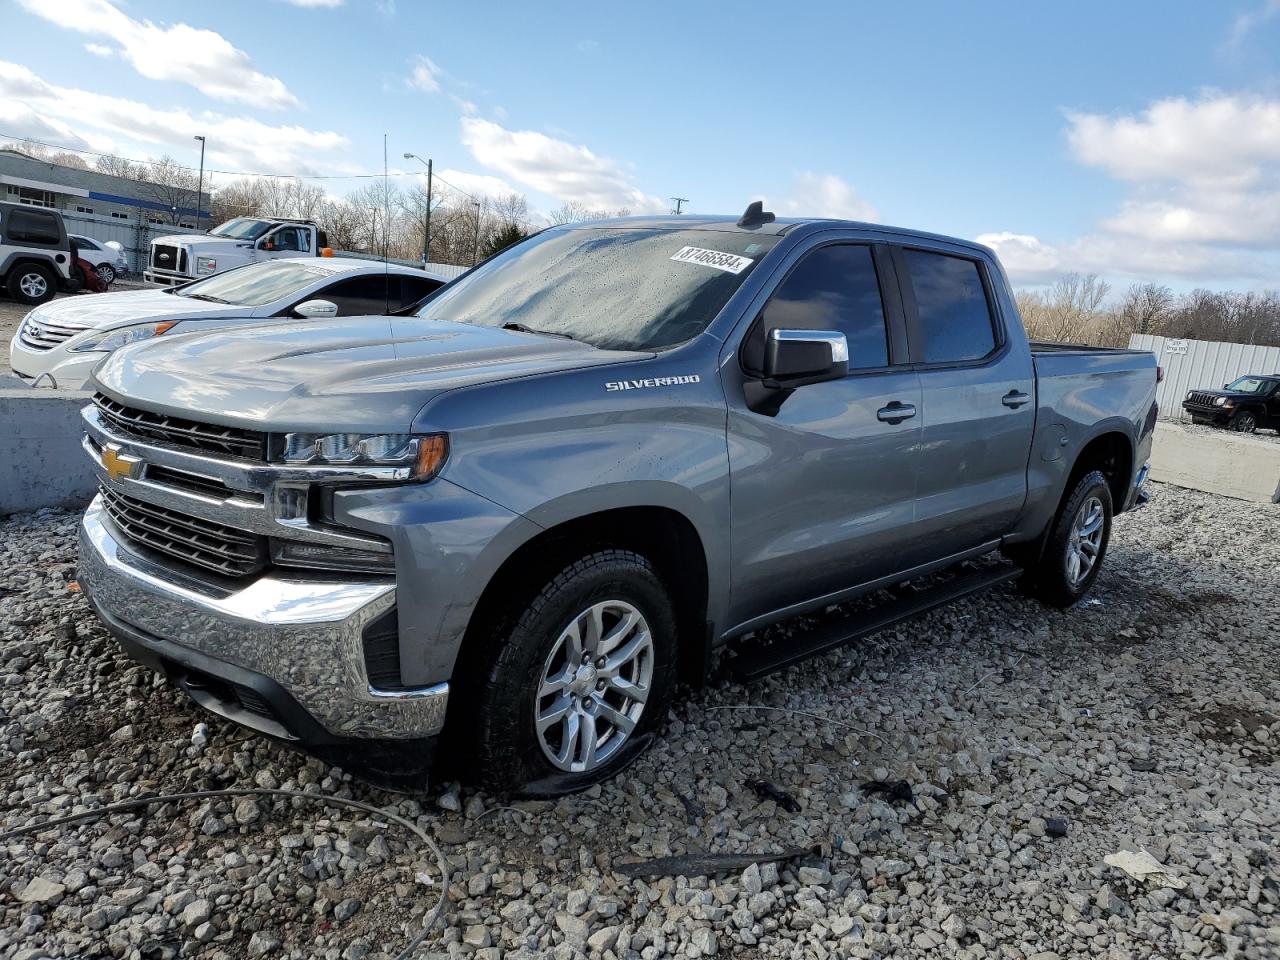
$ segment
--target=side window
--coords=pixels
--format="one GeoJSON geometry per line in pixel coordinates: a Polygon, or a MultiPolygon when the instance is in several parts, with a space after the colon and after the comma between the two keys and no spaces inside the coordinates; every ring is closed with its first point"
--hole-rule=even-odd
{"type": "Polygon", "coordinates": [[[424,298],[442,285],[439,281],[428,278],[410,277],[402,277],[402,288],[401,305],[405,307],[411,306],[424,298]]]}
{"type": "Polygon", "coordinates": [[[287,227],[276,230],[269,238],[273,249],[279,251],[298,251],[309,252],[310,247],[305,232],[295,227],[287,227]]]}
{"type": "Polygon", "coordinates": [[[918,312],[920,331],[923,338],[923,360],[930,363],[975,360],[987,356],[995,349],[996,341],[993,319],[978,263],[961,257],[915,250],[905,250],[904,254],[918,312]]]}
{"type": "MultiPolygon", "coordinates": [[[[382,315],[387,309],[387,287],[386,278],[381,275],[368,275],[341,281],[324,291],[314,294],[312,298],[329,300],[338,306],[338,316],[382,315]]],[[[391,303],[394,310],[398,302],[398,298],[391,303]]]]}
{"type": "Polygon", "coordinates": [[[848,341],[850,370],[883,367],[889,364],[886,323],[879,285],[871,248],[865,245],[844,244],[821,247],[807,254],[791,271],[773,293],[744,344],[743,364],[749,371],[763,370],[765,344],[770,331],[777,328],[837,331],[843,333],[848,341]]]}
{"type": "Polygon", "coordinates": [[[25,244],[39,246],[58,246],[60,242],[60,234],[56,215],[30,210],[15,209],[9,214],[5,231],[6,241],[11,244],[25,244]]]}

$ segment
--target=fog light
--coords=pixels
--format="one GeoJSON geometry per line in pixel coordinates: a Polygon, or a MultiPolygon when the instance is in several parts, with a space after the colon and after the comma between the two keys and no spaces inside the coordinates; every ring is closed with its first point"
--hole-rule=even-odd
{"type": "Polygon", "coordinates": [[[322,570],[394,573],[394,556],[389,547],[384,551],[319,544],[292,540],[271,539],[272,562],[280,566],[322,570]]]}

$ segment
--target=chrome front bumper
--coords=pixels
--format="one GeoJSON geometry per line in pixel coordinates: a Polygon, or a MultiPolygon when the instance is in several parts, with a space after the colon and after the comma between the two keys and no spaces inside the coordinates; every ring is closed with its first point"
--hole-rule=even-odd
{"type": "Polygon", "coordinates": [[[182,651],[191,651],[203,658],[260,674],[276,682],[332,736],[363,739],[412,739],[436,736],[443,727],[449,692],[448,683],[402,691],[382,691],[370,686],[363,657],[362,632],[370,622],[395,606],[395,587],[388,582],[359,582],[292,577],[278,572],[261,577],[241,589],[229,591],[177,573],[143,557],[115,534],[97,497],[85,514],[80,530],[81,552],[79,575],[98,609],[125,626],[158,658],[182,659],[182,651]]]}

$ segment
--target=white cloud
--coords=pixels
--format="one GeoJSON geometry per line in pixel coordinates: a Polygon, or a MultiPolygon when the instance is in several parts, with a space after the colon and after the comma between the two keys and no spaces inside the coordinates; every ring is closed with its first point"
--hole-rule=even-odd
{"type": "Polygon", "coordinates": [[[300,103],[280,79],[265,74],[254,68],[248,54],[233,45],[217,32],[179,23],[163,26],[148,20],[135,20],[106,0],[62,0],[58,4],[44,0],[17,0],[25,9],[59,26],[84,34],[108,38],[119,45],[119,54],[143,76],[155,80],[186,83],[212,98],[277,109],[295,107],[300,103]]]}
{"type": "Polygon", "coordinates": [[[117,51],[111,47],[106,45],[90,42],[83,44],[85,50],[92,55],[104,58],[109,58],[114,56],[117,51]]]}
{"type": "Polygon", "coordinates": [[[645,193],[635,186],[626,170],[614,161],[598,156],[586,147],[530,130],[510,130],[494,122],[473,116],[461,118],[461,140],[479,163],[502,174],[526,188],[538,191],[566,202],[574,201],[593,209],[628,209],[637,213],[665,212],[668,206],[663,200],[645,193]]]}
{"type": "Polygon", "coordinates": [[[436,188],[447,191],[452,187],[477,197],[489,196],[495,198],[506,195],[520,193],[520,191],[501,178],[488,175],[468,172],[449,168],[437,172],[437,181],[436,188]]]}
{"type": "Polygon", "coordinates": [[[819,217],[865,221],[875,221],[879,218],[876,209],[856,193],[853,187],[836,175],[804,172],[796,177],[789,195],[780,205],[781,212],[793,216],[819,217]]]}
{"type": "MultiPolygon", "coordinates": [[[[94,150],[94,143],[78,135],[67,123],[46,116],[24,103],[6,98],[0,100],[0,126],[6,134],[6,140],[10,137],[16,140],[28,139],[78,150],[94,150]]],[[[0,90],[4,90],[2,74],[0,74],[0,90]]],[[[0,72],[4,65],[0,62],[0,72]]]]}
{"type": "Polygon", "coordinates": [[[405,82],[408,87],[429,93],[437,93],[441,91],[440,78],[443,74],[441,68],[428,57],[421,55],[416,55],[411,61],[411,71],[405,82]]]}
{"type": "MultiPolygon", "coordinates": [[[[197,116],[184,109],[162,109],[137,101],[51,84],[21,65],[0,60],[0,117],[17,123],[25,117],[29,129],[32,117],[42,118],[58,136],[38,138],[69,146],[72,128],[79,132],[78,140],[101,152],[117,152],[126,144],[140,144],[157,152],[171,151],[180,157],[190,153],[195,134],[208,136],[208,166],[226,165],[265,172],[304,174],[315,172],[315,160],[349,146],[347,138],[337,132],[314,130],[295,125],[273,126],[251,118],[203,112],[197,116]]],[[[31,135],[21,130],[5,130],[9,133],[31,135]]]]}

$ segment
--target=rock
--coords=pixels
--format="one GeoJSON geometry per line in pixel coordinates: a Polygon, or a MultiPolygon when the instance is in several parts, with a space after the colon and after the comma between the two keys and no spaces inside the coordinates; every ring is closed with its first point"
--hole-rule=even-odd
{"type": "Polygon", "coordinates": [[[210,919],[212,912],[212,906],[209,900],[199,899],[189,903],[182,911],[182,922],[184,926],[193,927],[210,919]]]}
{"type": "Polygon", "coordinates": [[[236,823],[243,826],[254,822],[260,817],[260,809],[254,797],[242,797],[235,804],[233,808],[233,815],[236,823]]]}
{"type": "Polygon", "coordinates": [[[492,937],[488,927],[482,924],[475,924],[467,927],[463,937],[463,942],[473,947],[480,948],[492,945],[492,937]]]}
{"type": "Polygon", "coordinates": [[[1068,831],[1068,824],[1065,819],[1056,817],[1049,817],[1044,819],[1044,834],[1050,837],[1058,838],[1065,837],[1068,831]]]}
{"type": "Polygon", "coordinates": [[[459,783],[453,783],[437,798],[436,803],[442,809],[452,812],[459,812],[463,809],[460,794],[461,788],[459,783]]]}
{"type": "Polygon", "coordinates": [[[691,944],[699,951],[700,956],[709,957],[714,956],[718,953],[719,947],[716,935],[710,928],[700,927],[694,931],[691,937],[691,944]]]}
{"type": "Polygon", "coordinates": [[[251,935],[247,952],[250,957],[260,957],[278,951],[281,945],[281,941],[273,935],[258,930],[251,935]]]}
{"type": "Polygon", "coordinates": [[[620,928],[615,926],[608,926],[598,930],[590,935],[587,940],[587,945],[593,953],[600,954],[613,949],[618,940],[620,928]]]}
{"type": "Polygon", "coordinates": [[[32,904],[43,904],[57,902],[64,894],[67,888],[61,883],[52,881],[42,876],[37,876],[27,883],[18,894],[18,900],[23,903],[32,904]]]}
{"type": "Polygon", "coordinates": [[[335,919],[339,922],[345,922],[349,920],[358,913],[362,906],[362,902],[359,899],[349,898],[341,901],[334,907],[333,912],[335,919]]]}

